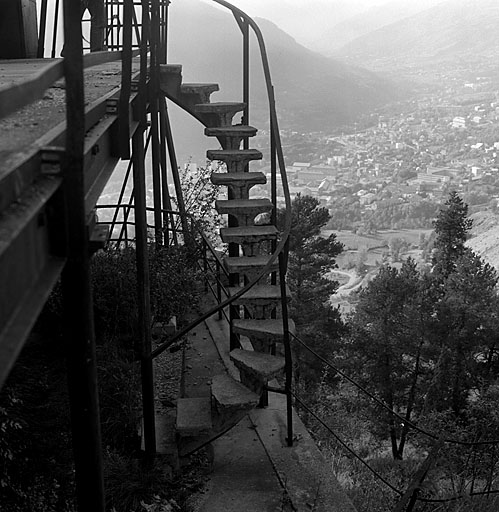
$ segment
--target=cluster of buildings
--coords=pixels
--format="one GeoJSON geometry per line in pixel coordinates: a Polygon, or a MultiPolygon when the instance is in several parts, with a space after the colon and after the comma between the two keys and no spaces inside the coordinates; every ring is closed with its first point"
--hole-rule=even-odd
{"type": "MultiPolygon", "coordinates": [[[[499,104],[494,93],[475,92],[452,96],[445,94],[406,102],[402,114],[373,116],[370,128],[335,137],[322,134],[303,134],[302,143],[297,143],[297,134],[283,133],[284,145],[289,137],[300,151],[293,153],[293,143],[287,146],[289,158],[286,170],[292,196],[300,193],[315,196],[327,207],[333,208],[338,198],[347,194],[356,196],[361,208],[376,208],[379,201],[416,199],[422,197],[439,201],[450,187],[466,193],[486,183],[489,193],[496,188],[499,198],[499,104]],[[304,155],[303,148],[307,141],[312,149],[309,153],[309,160],[293,161],[294,157],[304,155]]],[[[268,186],[255,187],[254,195],[268,195],[268,186]]],[[[269,172],[264,160],[261,171],[269,172]]]]}

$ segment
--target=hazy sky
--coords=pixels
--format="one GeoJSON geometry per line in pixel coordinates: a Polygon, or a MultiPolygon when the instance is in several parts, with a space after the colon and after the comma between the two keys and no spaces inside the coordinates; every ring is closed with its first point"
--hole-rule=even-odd
{"type": "MultiPolygon", "coordinates": [[[[374,9],[378,6],[391,3],[410,6],[412,11],[425,9],[439,3],[444,0],[227,0],[252,16],[268,18],[303,44],[311,43],[336,24],[357,14],[374,9]]],[[[213,5],[211,0],[202,0],[213,5]]]]}

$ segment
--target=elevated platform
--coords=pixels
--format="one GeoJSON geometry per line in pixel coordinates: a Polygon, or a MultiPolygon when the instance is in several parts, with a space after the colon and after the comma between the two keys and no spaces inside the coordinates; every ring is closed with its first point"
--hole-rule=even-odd
{"type": "MultiPolygon", "coordinates": [[[[60,189],[62,182],[62,162],[66,141],[66,95],[64,78],[53,82],[61,73],[62,59],[0,60],[0,224],[0,281],[3,292],[0,296],[0,386],[3,382],[64,265],[64,217],[60,189]],[[38,97],[46,84],[50,85],[43,93],[42,97],[9,115],[4,115],[18,105],[20,96],[24,99],[38,97]],[[29,86],[35,82],[36,93],[29,86]]],[[[89,250],[93,242],[102,245],[102,233],[94,238],[95,218],[94,208],[120,157],[122,148],[132,136],[138,124],[134,117],[138,93],[132,92],[129,101],[125,137],[120,133],[118,109],[121,81],[121,61],[99,63],[85,70],[85,134],[83,158],[84,180],[85,220],[90,239],[89,250]]],[[[101,62],[116,55],[93,55],[90,63],[101,62]]],[[[139,72],[139,62],[135,59],[132,64],[132,78],[139,72]]]]}
{"type": "MultiPolygon", "coordinates": [[[[47,145],[62,144],[59,132],[64,128],[59,124],[65,122],[65,88],[64,81],[60,80],[47,89],[42,99],[34,102],[13,114],[0,120],[0,181],[6,172],[16,167],[35,150],[47,145]],[[56,132],[51,131],[57,127],[60,129],[56,132]]],[[[117,93],[120,85],[121,75],[121,62],[117,61],[92,67],[85,71],[85,102],[87,107],[95,106],[96,103],[105,103],[108,97],[112,97],[112,92],[117,93]]],[[[24,59],[22,60],[0,60],[0,89],[17,84],[61,59],[24,59]]],[[[95,114],[89,118],[89,124],[94,124],[98,119],[95,114]]],[[[138,61],[134,61],[133,72],[138,72],[138,61]]]]}

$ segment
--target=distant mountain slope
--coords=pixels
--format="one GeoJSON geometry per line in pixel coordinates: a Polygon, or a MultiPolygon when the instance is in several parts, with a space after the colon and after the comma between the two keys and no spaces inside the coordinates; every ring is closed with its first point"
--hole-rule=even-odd
{"type": "Polygon", "coordinates": [[[366,11],[339,22],[327,30],[310,45],[311,48],[320,52],[326,55],[333,55],[335,50],[366,34],[370,33],[380,28],[394,23],[430,8],[439,2],[443,2],[445,0],[419,0],[416,2],[405,2],[403,3],[398,0],[394,0],[384,5],[372,7],[366,11]]]}
{"type": "Polygon", "coordinates": [[[499,0],[448,0],[442,4],[410,17],[374,31],[355,40],[339,49],[338,53],[360,64],[379,59],[389,60],[391,59],[411,61],[454,58],[477,53],[497,58],[499,43],[497,36],[497,28],[499,21],[499,0]]]}
{"type": "MultiPolygon", "coordinates": [[[[271,22],[258,19],[265,37],[283,127],[301,130],[327,130],[353,120],[356,116],[390,100],[395,92],[393,86],[370,72],[349,66],[322,56],[305,48],[271,22]]],[[[241,99],[242,86],[240,81],[241,67],[241,34],[233,18],[229,13],[197,0],[183,0],[179,2],[173,2],[170,9],[170,46],[169,61],[183,64],[184,81],[218,82],[222,91],[213,96],[213,101],[241,99]]],[[[254,103],[253,115],[263,119],[263,113],[268,107],[262,81],[260,58],[256,45],[252,45],[251,68],[253,72],[252,90],[254,103]]]]}
{"type": "Polygon", "coordinates": [[[499,215],[488,212],[480,212],[470,216],[473,220],[473,225],[471,233],[473,237],[467,243],[468,246],[485,260],[499,271],[499,215]]]}
{"type": "MultiPolygon", "coordinates": [[[[240,5],[243,10],[247,9],[248,14],[253,15],[257,12],[259,17],[272,20],[283,30],[294,37],[301,44],[312,49],[310,45],[316,39],[318,34],[325,33],[333,23],[338,23],[372,7],[372,0],[314,0],[312,9],[309,1],[296,2],[296,0],[233,0],[233,4],[240,5]]],[[[209,4],[212,0],[203,0],[209,4]]]]}

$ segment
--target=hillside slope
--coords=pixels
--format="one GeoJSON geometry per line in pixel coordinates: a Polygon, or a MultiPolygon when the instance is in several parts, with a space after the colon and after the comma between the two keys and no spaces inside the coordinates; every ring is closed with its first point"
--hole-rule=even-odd
{"type": "Polygon", "coordinates": [[[499,41],[497,37],[497,26],[499,22],[499,2],[495,0],[447,0],[442,4],[400,21],[388,25],[356,39],[338,50],[338,53],[357,63],[364,63],[379,59],[388,60],[393,59],[415,61],[456,58],[477,54],[496,57],[499,50],[499,41]]]}
{"type": "Polygon", "coordinates": [[[472,237],[467,243],[470,248],[485,259],[484,260],[493,266],[499,271],[499,215],[488,212],[480,212],[470,216],[473,220],[472,237]]]}
{"type": "Polygon", "coordinates": [[[366,11],[339,22],[331,27],[315,40],[310,47],[326,55],[333,55],[335,50],[366,34],[368,34],[385,26],[395,23],[432,7],[439,1],[443,2],[445,0],[418,0],[417,2],[403,3],[397,0],[393,0],[386,4],[373,7],[366,11]]]}
{"type": "MultiPolygon", "coordinates": [[[[300,45],[291,37],[267,20],[258,19],[266,41],[281,119],[282,127],[296,129],[301,131],[328,130],[353,120],[356,116],[390,100],[395,93],[392,84],[368,71],[346,65],[313,52],[300,45]]],[[[218,82],[222,91],[213,97],[214,101],[240,99],[242,87],[240,80],[242,47],[240,31],[232,16],[227,12],[197,0],[185,0],[172,3],[170,18],[170,47],[169,62],[183,63],[184,81],[218,82]]],[[[260,57],[256,45],[252,45],[251,67],[254,72],[251,86],[254,101],[253,116],[263,120],[268,107],[262,84],[260,57]]]]}

